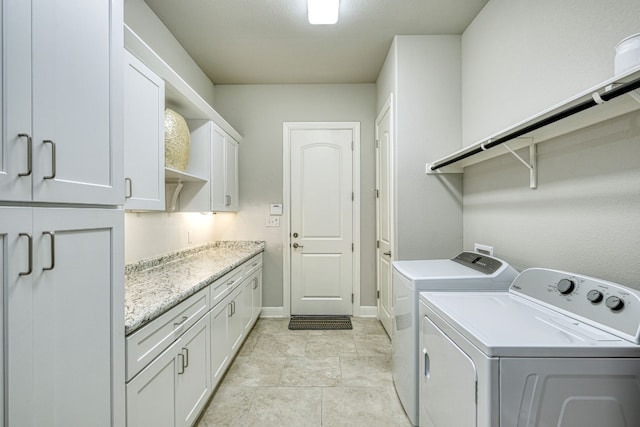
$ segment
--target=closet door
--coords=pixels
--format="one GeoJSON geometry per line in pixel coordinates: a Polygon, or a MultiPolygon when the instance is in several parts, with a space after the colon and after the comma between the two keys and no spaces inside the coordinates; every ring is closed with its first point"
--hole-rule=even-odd
{"type": "Polygon", "coordinates": [[[123,188],[121,116],[122,44],[118,42],[122,37],[121,5],[115,0],[32,0],[32,56],[34,180],[32,197],[37,201],[109,204],[122,204],[123,188]]]}

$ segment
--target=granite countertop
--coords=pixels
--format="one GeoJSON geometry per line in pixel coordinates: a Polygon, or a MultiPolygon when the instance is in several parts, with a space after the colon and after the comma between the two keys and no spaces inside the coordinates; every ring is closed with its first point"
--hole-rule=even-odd
{"type": "Polygon", "coordinates": [[[125,335],[129,334],[186,299],[247,260],[264,250],[266,243],[259,241],[221,241],[185,250],[173,252],[165,255],[131,264],[125,266],[125,335]]]}

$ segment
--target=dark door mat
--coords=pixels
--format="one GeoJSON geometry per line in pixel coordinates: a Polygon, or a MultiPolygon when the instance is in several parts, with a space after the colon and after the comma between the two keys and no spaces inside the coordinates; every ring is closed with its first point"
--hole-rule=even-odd
{"type": "Polygon", "coordinates": [[[291,330],[351,330],[352,328],[351,320],[349,316],[317,315],[292,315],[288,327],[291,330]]]}

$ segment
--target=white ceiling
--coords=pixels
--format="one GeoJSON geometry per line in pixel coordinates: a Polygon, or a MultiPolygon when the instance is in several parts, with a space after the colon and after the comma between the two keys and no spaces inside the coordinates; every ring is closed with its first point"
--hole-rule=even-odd
{"type": "Polygon", "coordinates": [[[375,81],[385,58],[394,35],[461,34],[489,0],[341,0],[339,23],[331,26],[313,26],[307,23],[306,0],[144,0],[151,8],[215,84],[371,83],[375,81]]]}

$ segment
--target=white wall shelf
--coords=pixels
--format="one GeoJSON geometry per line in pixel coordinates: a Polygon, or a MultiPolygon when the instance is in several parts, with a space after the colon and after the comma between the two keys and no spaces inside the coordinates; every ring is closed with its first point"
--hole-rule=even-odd
{"type": "MultiPolygon", "coordinates": [[[[439,159],[426,164],[426,174],[453,173],[462,173],[465,167],[490,159],[521,148],[542,142],[640,109],[640,94],[638,89],[617,97],[608,101],[603,100],[608,92],[623,84],[629,83],[640,79],[640,66],[601,83],[508,128],[501,131],[439,159]],[[487,148],[488,144],[520,131],[539,122],[543,121],[590,100],[594,101],[598,105],[562,119],[530,132],[523,133],[500,148],[496,146],[487,148]],[[476,152],[468,157],[457,160],[457,158],[476,152]]],[[[532,188],[534,188],[532,177],[532,188]]]]}
{"type": "Polygon", "coordinates": [[[165,168],[165,181],[173,183],[181,181],[184,182],[199,182],[203,183],[207,182],[207,178],[201,177],[195,175],[180,171],[170,168],[165,168]]]}

